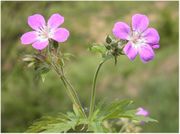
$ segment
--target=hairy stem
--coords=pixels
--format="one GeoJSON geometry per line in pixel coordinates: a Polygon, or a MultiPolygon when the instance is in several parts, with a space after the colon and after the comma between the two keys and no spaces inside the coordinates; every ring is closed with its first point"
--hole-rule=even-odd
{"type": "Polygon", "coordinates": [[[86,115],[80,101],[76,91],[72,85],[66,77],[65,77],[63,68],[61,65],[62,77],[63,79],[68,86],[69,86],[70,90],[72,93],[75,99],[76,103],[75,102],[76,106],[77,108],[78,106],[78,110],[79,108],[81,113],[85,118],[86,116],[86,115]]]}
{"type": "Polygon", "coordinates": [[[104,64],[106,60],[105,60],[101,62],[100,63],[97,68],[94,76],[92,89],[91,94],[90,106],[90,110],[89,117],[90,119],[92,117],[95,105],[96,90],[96,87],[97,77],[101,68],[103,64],[103,62],[104,64]]]}
{"type": "Polygon", "coordinates": [[[50,62],[52,67],[54,70],[58,75],[63,83],[63,84],[67,90],[66,90],[72,102],[76,107],[82,116],[86,117],[86,115],[81,104],[78,96],[76,92],[76,91],[72,85],[65,76],[64,73],[64,71],[62,65],[59,66],[57,62],[56,64],[52,58],[51,51],[50,53],[50,49],[48,46],[48,54],[50,58],[50,62]]]}

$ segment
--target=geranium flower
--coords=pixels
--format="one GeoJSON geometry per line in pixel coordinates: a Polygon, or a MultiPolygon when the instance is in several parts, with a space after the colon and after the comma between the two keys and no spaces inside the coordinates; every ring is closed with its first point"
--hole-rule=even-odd
{"type": "Polygon", "coordinates": [[[147,16],[140,14],[134,14],[132,18],[132,28],[131,30],[130,26],[123,22],[116,22],[113,28],[113,33],[117,39],[127,40],[128,42],[123,49],[124,53],[127,55],[130,60],[134,60],[138,53],[139,53],[141,60],[146,63],[147,62],[153,59],[155,54],[154,53],[153,49],[155,49],[159,48],[159,42],[160,38],[158,33],[156,29],[152,28],[148,28],[149,22],[147,16]]]}
{"type": "Polygon", "coordinates": [[[149,112],[143,108],[141,107],[137,109],[136,115],[140,115],[145,116],[145,117],[149,115],[149,112]]]}
{"type": "Polygon", "coordinates": [[[35,14],[31,16],[28,17],[28,25],[34,30],[26,33],[21,36],[21,43],[25,45],[33,44],[32,45],[33,47],[38,50],[42,50],[42,49],[46,48],[49,43],[49,40],[52,39],[58,42],[63,42],[67,40],[69,36],[69,32],[67,29],[63,28],[58,28],[64,21],[64,17],[57,13],[51,16],[46,24],[44,17],[40,14],[35,14]]]}

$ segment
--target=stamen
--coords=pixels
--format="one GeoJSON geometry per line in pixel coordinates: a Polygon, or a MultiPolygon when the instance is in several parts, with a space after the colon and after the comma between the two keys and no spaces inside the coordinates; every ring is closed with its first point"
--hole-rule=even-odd
{"type": "Polygon", "coordinates": [[[131,34],[130,40],[134,47],[137,48],[142,45],[145,44],[145,40],[141,35],[141,34],[136,31],[132,31],[134,32],[131,34]]]}

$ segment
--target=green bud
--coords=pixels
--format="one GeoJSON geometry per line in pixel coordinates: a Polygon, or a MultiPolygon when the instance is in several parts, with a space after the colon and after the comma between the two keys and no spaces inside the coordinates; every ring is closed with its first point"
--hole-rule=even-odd
{"type": "Polygon", "coordinates": [[[54,41],[53,42],[53,48],[57,49],[59,45],[58,46],[58,42],[54,41]]]}
{"type": "Polygon", "coordinates": [[[119,45],[115,42],[116,43],[111,43],[111,46],[115,48],[119,45]]]}
{"type": "Polygon", "coordinates": [[[106,38],[106,43],[110,44],[112,41],[113,40],[111,36],[110,38],[109,34],[106,38]]]}
{"type": "Polygon", "coordinates": [[[30,57],[29,55],[29,57],[27,56],[21,59],[26,62],[34,61],[36,59],[34,57],[30,57]]]}
{"type": "Polygon", "coordinates": [[[111,49],[111,45],[107,44],[105,44],[106,49],[109,50],[111,49]]]}
{"type": "Polygon", "coordinates": [[[58,63],[60,66],[64,66],[64,64],[65,64],[63,59],[61,58],[58,59],[58,63]]]}

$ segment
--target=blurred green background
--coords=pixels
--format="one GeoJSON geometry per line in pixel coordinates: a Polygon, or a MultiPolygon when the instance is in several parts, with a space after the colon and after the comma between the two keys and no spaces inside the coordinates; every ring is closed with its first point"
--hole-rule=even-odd
{"type": "Polygon", "coordinates": [[[23,46],[20,42],[20,36],[25,32],[31,30],[27,23],[27,17],[35,13],[40,13],[47,19],[52,13],[61,13],[65,18],[65,23],[61,26],[70,30],[70,37],[67,42],[62,44],[63,51],[72,53],[77,56],[72,58],[71,61],[66,63],[66,74],[73,84],[78,90],[79,96],[85,108],[89,106],[90,93],[93,75],[99,60],[98,56],[91,53],[88,50],[89,45],[94,42],[100,43],[104,42],[106,34],[112,34],[113,23],[120,21],[131,22],[131,16],[135,13],[139,13],[146,14],[150,19],[150,26],[156,28],[159,32],[161,38],[160,43],[160,49],[156,50],[156,56],[154,60],[146,64],[142,64],[138,56],[133,63],[125,56],[118,58],[118,64],[115,68],[113,61],[109,61],[103,68],[100,73],[98,80],[97,91],[97,101],[101,99],[106,99],[112,101],[117,98],[132,98],[135,102],[134,107],[142,106],[150,111],[151,116],[159,121],[159,123],[147,124],[143,126],[143,132],[178,132],[178,43],[178,2],[102,2],[77,2],[1,2],[2,6],[1,15],[1,56],[2,66],[1,71],[2,75],[1,106],[1,124],[2,132],[24,132],[32,122],[44,115],[52,115],[58,112],[64,112],[71,109],[71,103],[62,84],[54,72],[49,72],[44,83],[35,79],[33,69],[26,68],[25,64],[21,61],[21,57],[25,54],[30,54],[37,51],[30,46],[23,46]]]}

